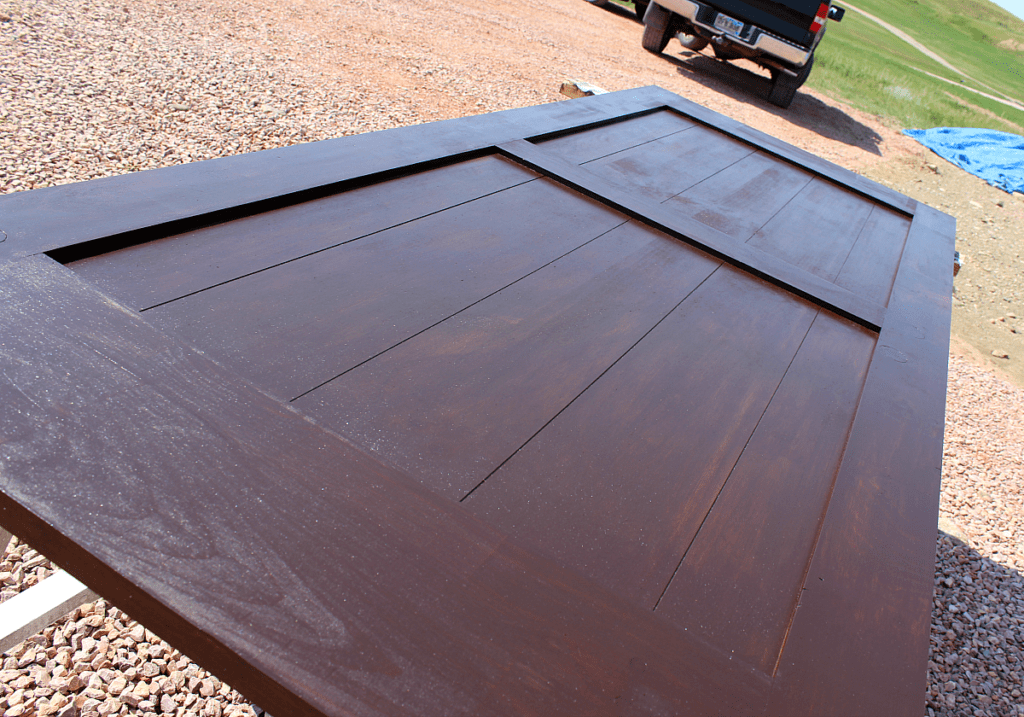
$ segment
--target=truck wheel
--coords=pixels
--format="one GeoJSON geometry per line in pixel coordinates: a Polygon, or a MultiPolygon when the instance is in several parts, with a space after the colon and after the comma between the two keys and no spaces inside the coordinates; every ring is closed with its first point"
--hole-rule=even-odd
{"type": "Polygon", "coordinates": [[[645,14],[651,0],[634,0],[635,12],[637,19],[642,23],[644,19],[645,14]]]}
{"type": "Polygon", "coordinates": [[[671,36],[671,27],[672,13],[653,2],[645,13],[645,27],[642,39],[642,47],[646,50],[655,54],[660,54],[665,48],[671,36]]]}
{"type": "Polygon", "coordinates": [[[795,78],[776,70],[772,70],[772,85],[767,99],[770,103],[784,109],[789,107],[798,89],[807,80],[813,65],[814,57],[813,52],[807,62],[795,78]]]}
{"type": "Polygon", "coordinates": [[[699,52],[705,48],[709,43],[707,39],[699,35],[691,35],[683,33],[678,33],[677,38],[683,47],[694,52],[699,52]]]}
{"type": "Polygon", "coordinates": [[[780,73],[774,74],[773,79],[768,97],[768,101],[772,104],[784,109],[788,108],[795,97],[797,86],[787,81],[793,79],[780,73]]]}

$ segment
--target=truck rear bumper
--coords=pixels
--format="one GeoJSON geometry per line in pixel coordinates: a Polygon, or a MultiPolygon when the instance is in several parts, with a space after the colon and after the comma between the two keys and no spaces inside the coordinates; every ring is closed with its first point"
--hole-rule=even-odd
{"type": "Polygon", "coordinates": [[[697,20],[698,13],[701,8],[700,4],[691,0],[655,0],[656,4],[682,17],[695,26],[714,36],[726,36],[730,42],[758,53],[773,57],[795,67],[804,67],[811,55],[811,51],[770,34],[757,27],[749,41],[727,33],[713,26],[697,20]]]}

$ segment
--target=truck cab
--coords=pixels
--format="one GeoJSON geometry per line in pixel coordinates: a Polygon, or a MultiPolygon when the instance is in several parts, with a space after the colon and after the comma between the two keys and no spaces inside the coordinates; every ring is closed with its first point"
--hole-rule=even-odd
{"type": "Polygon", "coordinates": [[[824,34],[828,20],[840,21],[846,11],[828,0],[658,0],[651,0],[644,15],[643,48],[660,55],[674,35],[688,50],[699,51],[710,44],[718,58],[725,60],[746,58],[770,70],[772,79],[768,101],[784,109],[790,105],[798,88],[805,82],[813,66],[814,52],[824,34]]]}

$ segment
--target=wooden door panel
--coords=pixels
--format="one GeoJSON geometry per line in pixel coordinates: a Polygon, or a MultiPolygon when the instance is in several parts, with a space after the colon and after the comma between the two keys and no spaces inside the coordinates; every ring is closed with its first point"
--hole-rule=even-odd
{"type": "Polygon", "coordinates": [[[916,201],[894,190],[877,183],[809,152],[798,148],[772,136],[678,96],[674,96],[666,99],[664,107],[675,111],[690,119],[715,128],[724,135],[750,144],[759,150],[776,157],[781,161],[802,168],[847,188],[852,192],[909,215],[914,215],[919,205],[916,201]]]}
{"type": "Polygon", "coordinates": [[[579,164],[617,153],[630,148],[666,137],[694,126],[693,121],[673,112],[661,111],[641,117],[626,120],[592,129],[576,132],[536,142],[545,149],[579,164]]]}
{"type": "Polygon", "coordinates": [[[85,278],[137,310],[144,310],[232,280],[347,243],[534,179],[537,175],[499,157],[490,156],[391,180],[172,236],[77,260],[70,265],[85,278]]]}
{"type": "Polygon", "coordinates": [[[920,715],[927,658],[954,228],[949,217],[656,87],[0,197],[0,518],[3,524],[274,714],[794,714],[920,715]]]}
{"type": "Polygon", "coordinates": [[[148,320],[201,349],[280,398],[291,400],[511,284],[622,223],[626,218],[544,179],[516,187],[341,246],[220,285],[144,312],[148,320]],[[522,219],[516,223],[494,223],[494,216],[504,214],[522,219]]]}
{"type": "Polygon", "coordinates": [[[451,500],[462,499],[590,385],[721,264],[699,252],[633,222],[614,229],[533,274],[295,401],[293,405],[325,426],[360,443],[451,500]]]}
{"type": "Polygon", "coordinates": [[[471,511],[540,553],[649,608],[653,609],[731,471],[817,313],[812,306],[724,265],[615,365],[463,502],[471,511]]]}
{"type": "Polygon", "coordinates": [[[877,338],[873,333],[822,311],[816,318],[784,378],[679,566],[656,611],[767,674],[773,674],[803,583],[877,338]]]}

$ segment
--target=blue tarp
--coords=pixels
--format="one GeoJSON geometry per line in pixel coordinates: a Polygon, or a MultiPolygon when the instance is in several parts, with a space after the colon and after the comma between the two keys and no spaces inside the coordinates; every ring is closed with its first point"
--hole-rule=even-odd
{"type": "Polygon", "coordinates": [[[1024,137],[1000,131],[981,129],[943,127],[924,130],[916,129],[904,130],[904,134],[912,137],[943,158],[1009,193],[1018,192],[1024,193],[1024,137]]]}

